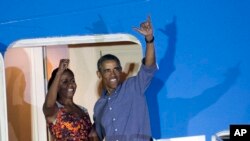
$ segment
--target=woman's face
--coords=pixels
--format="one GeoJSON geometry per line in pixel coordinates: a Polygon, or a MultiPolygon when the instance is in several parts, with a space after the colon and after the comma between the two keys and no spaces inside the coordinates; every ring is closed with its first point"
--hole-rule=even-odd
{"type": "Polygon", "coordinates": [[[59,90],[58,92],[60,96],[60,97],[67,98],[73,98],[75,92],[77,87],[77,84],[76,86],[74,75],[68,71],[64,71],[64,72],[61,77],[60,80],[59,86],[59,90]]]}

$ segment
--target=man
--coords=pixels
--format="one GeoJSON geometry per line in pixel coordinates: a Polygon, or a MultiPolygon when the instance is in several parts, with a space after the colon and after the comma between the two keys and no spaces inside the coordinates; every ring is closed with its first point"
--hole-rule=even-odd
{"type": "Polygon", "coordinates": [[[146,100],[144,93],[149,85],[154,73],[157,69],[156,65],[155,56],[154,41],[153,30],[150,17],[148,17],[147,21],[141,23],[140,28],[133,28],[138,32],[145,36],[146,46],[145,58],[143,59],[141,67],[137,75],[129,78],[123,82],[121,82],[122,67],[119,60],[116,56],[109,54],[102,56],[98,61],[97,65],[98,69],[97,74],[102,81],[104,87],[101,98],[96,102],[94,109],[94,119],[96,131],[99,138],[101,140],[105,139],[107,141],[147,141],[151,140],[150,124],[147,105],[146,100]]]}

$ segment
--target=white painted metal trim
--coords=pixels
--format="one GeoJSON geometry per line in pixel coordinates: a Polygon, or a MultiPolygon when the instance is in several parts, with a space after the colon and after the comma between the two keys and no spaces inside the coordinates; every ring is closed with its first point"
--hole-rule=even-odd
{"type": "Polygon", "coordinates": [[[126,41],[135,43],[141,45],[139,40],[134,36],[129,34],[107,34],[103,35],[87,35],[75,36],[57,37],[40,38],[30,39],[23,39],[12,43],[8,48],[33,47],[49,46],[58,45],[78,44],[83,44],[98,43],[102,43],[126,41]]]}
{"type": "Polygon", "coordinates": [[[5,75],[5,71],[4,62],[2,54],[0,54],[0,66],[1,64],[0,69],[0,92],[1,90],[0,97],[0,114],[1,112],[0,121],[0,141],[6,141],[10,140],[8,138],[8,128],[7,111],[7,105],[6,92],[5,75]]]}

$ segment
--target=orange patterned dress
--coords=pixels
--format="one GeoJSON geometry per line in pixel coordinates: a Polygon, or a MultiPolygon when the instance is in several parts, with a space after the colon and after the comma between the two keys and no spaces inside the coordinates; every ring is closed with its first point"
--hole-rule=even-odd
{"type": "Polygon", "coordinates": [[[83,117],[79,117],[77,114],[67,113],[62,105],[59,104],[59,110],[56,119],[53,123],[48,123],[48,127],[50,132],[54,138],[58,141],[88,141],[88,136],[91,130],[92,126],[89,115],[86,109],[82,108],[83,109],[85,114],[84,115],[83,117]]]}

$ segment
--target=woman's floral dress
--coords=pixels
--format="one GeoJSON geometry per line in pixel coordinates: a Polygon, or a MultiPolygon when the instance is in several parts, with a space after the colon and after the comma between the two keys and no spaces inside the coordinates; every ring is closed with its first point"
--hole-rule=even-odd
{"type": "Polygon", "coordinates": [[[92,126],[90,118],[88,113],[86,109],[82,107],[80,107],[84,110],[84,114],[85,113],[83,117],[81,117],[77,114],[67,113],[62,105],[58,103],[59,109],[56,119],[53,123],[48,123],[48,127],[50,132],[54,138],[58,141],[88,141],[88,136],[91,130],[92,126]]]}

